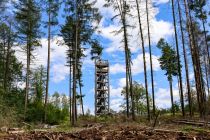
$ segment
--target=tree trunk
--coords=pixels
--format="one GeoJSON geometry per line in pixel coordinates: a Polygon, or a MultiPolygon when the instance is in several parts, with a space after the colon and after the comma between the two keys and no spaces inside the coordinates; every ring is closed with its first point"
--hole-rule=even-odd
{"type": "Polygon", "coordinates": [[[206,59],[206,56],[204,56],[204,61],[205,65],[204,63],[205,67],[205,77],[206,79],[207,91],[209,97],[209,91],[210,93],[209,88],[209,83],[208,72],[208,68],[206,63],[208,63],[206,59]]]}
{"type": "Polygon", "coordinates": [[[150,60],[150,72],[151,78],[152,88],[152,92],[153,106],[153,116],[155,116],[155,100],[154,89],[154,85],[153,72],[153,68],[152,53],[151,44],[150,31],[149,16],[149,15],[148,0],[146,0],[146,6],[147,20],[147,28],[148,36],[149,46],[150,60]]]}
{"type": "Polygon", "coordinates": [[[194,74],[195,78],[196,87],[197,99],[199,108],[200,116],[201,117],[203,117],[202,104],[201,106],[202,102],[201,99],[203,94],[201,93],[203,92],[201,87],[201,83],[200,76],[201,78],[200,71],[200,67],[198,61],[199,63],[200,59],[198,55],[197,48],[195,44],[195,40],[193,28],[192,23],[192,19],[190,11],[188,7],[189,7],[189,2],[188,4],[187,0],[184,0],[185,12],[186,17],[187,21],[187,26],[188,34],[190,42],[190,49],[192,58],[194,74]]]}
{"type": "Polygon", "coordinates": [[[5,63],[5,67],[4,82],[4,88],[5,92],[7,92],[8,86],[8,81],[9,71],[10,73],[9,68],[11,54],[10,56],[11,51],[10,53],[11,49],[11,23],[10,21],[10,26],[8,38],[7,45],[8,43],[7,48],[6,59],[5,63]]]}
{"type": "Polygon", "coordinates": [[[82,115],[84,116],[84,111],[83,102],[82,91],[81,78],[80,76],[79,78],[79,83],[80,95],[80,99],[82,111],[82,115]]]}
{"type": "Polygon", "coordinates": [[[147,74],[146,63],[145,54],[144,41],[142,27],[141,23],[141,19],[140,15],[141,17],[139,9],[139,4],[137,0],[136,0],[137,10],[138,15],[139,27],[141,39],[142,45],[143,56],[144,66],[144,73],[145,85],[146,91],[147,105],[148,120],[150,120],[150,109],[149,98],[148,91],[147,78],[147,74]]]}
{"type": "Polygon", "coordinates": [[[188,101],[189,107],[190,117],[192,117],[192,113],[193,115],[192,110],[191,95],[190,85],[189,76],[188,63],[186,50],[184,36],[183,27],[182,18],[182,14],[180,5],[180,1],[178,0],[177,0],[178,4],[179,20],[180,27],[181,31],[181,36],[183,51],[184,59],[185,69],[186,79],[187,85],[187,89],[188,101]]]}
{"type": "Polygon", "coordinates": [[[178,74],[180,82],[180,85],[181,99],[180,99],[182,111],[182,115],[185,116],[184,105],[183,89],[182,84],[182,77],[181,70],[181,66],[180,62],[181,64],[179,52],[178,40],[176,26],[176,20],[175,13],[174,4],[174,0],[170,1],[172,2],[172,8],[173,18],[174,30],[175,34],[176,48],[178,60],[178,74]]]}
{"type": "Polygon", "coordinates": [[[24,113],[24,121],[26,118],[27,106],[28,100],[29,86],[29,80],[30,66],[30,49],[29,42],[27,42],[27,62],[26,77],[26,85],[25,94],[25,98],[24,113]]]}
{"type": "MultiPolygon", "coordinates": [[[[46,122],[47,118],[47,110],[48,94],[49,87],[50,71],[50,56],[51,42],[50,43],[51,37],[51,13],[49,9],[48,16],[48,52],[47,67],[47,73],[46,88],[45,102],[44,107],[44,122],[46,122]]],[[[49,2],[49,7],[51,7],[50,4],[49,2]]]]}
{"type": "Polygon", "coordinates": [[[128,53],[129,49],[128,48],[128,43],[127,34],[126,19],[126,13],[125,9],[126,3],[127,2],[123,1],[123,9],[121,17],[122,22],[123,26],[124,42],[125,48],[124,52],[125,50],[125,55],[126,71],[126,107],[127,117],[129,117],[129,67],[128,62],[129,64],[128,53]]]}
{"type": "MultiPolygon", "coordinates": [[[[210,61],[209,48],[207,38],[207,32],[206,31],[204,19],[202,19],[203,33],[204,31],[205,43],[207,52],[208,60],[207,58],[208,64],[209,65],[210,65],[210,61]]],[[[203,14],[203,11],[201,7],[201,14],[203,14]]]]}
{"type": "MultiPolygon", "coordinates": [[[[69,58],[69,71],[70,69],[69,74],[69,107],[70,111],[69,112],[69,118],[71,123],[72,111],[72,94],[71,96],[72,88],[71,90],[72,86],[71,88],[72,83],[71,85],[72,73],[71,75],[72,71],[72,61],[71,56],[69,56],[70,60],[69,58]]],[[[69,49],[71,52],[70,48],[69,49]]]]}
{"type": "Polygon", "coordinates": [[[132,116],[132,120],[135,121],[135,104],[133,92],[133,86],[132,75],[131,64],[131,60],[130,53],[128,54],[129,64],[129,83],[130,87],[131,101],[132,106],[131,109],[132,116]]]}
{"type": "Polygon", "coordinates": [[[169,80],[170,90],[171,99],[172,111],[173,117],[175,114],[174,106],[173,95],[173,91],[172,80],[169,80]]]}

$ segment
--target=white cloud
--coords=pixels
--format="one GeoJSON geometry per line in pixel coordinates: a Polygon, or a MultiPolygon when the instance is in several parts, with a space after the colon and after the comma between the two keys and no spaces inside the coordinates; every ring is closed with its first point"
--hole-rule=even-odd
{"type": "MultiPolygon", "coordinates": [[[[105,52],[110,53],[114,53],[117,51],[123,51],[123,45],[122,41],[123,33],[117,34],[119,35],[115,35],[111,32],[119,30],[121,26],[116,18],[112,24],[110,24],[106,25],[107,24],[107,20],[105,19],[109,19],[113,17],[113,16],[117,14],[117,10],[113,11],[113,7],[106,8],[101,6],[105,3],[104,0],[99,0],[101,1],[98,1],[97,5],[104,17],[103,18],[100,24],[100,29],[102,32],[102,36],[110,40],[111,42],[109,45],[109,47],[105,49],[105,52]],[[105,23],[106,26],[104,26],[105,23]]],[[[157,20],[156,15],[158,14],[159,10],[159,9],[153,7],[152,3],[150,3],[149,6],[150,25],[151,37],[151,43],[156,44],[160,38],[165,38],[170,37],[173,33],[173,27],[171,23],[166,21],[161,20],[157,20]]],[[[129,45],[130,48],[133,53],[137,52],[141,47],[141,43],[139,33],[138,20],[137,15],[136,8],[131,8],[131,14],[135,17],[128,17],[127,20],[130,25],[136,26],[136,28],[129,28],[128,31],[129,34],[132,35],[129,39],[130,44],[129,45]]],[[[146,18],[145,13],[146,15],[146,10],[145,6],[147,5],[143,1],[140,5],[140,9],[142,24],[143,34],[145,42],[145,45],[148,46],[147,31],[147,25],[146,18]]],[[[166,0],[155,0],[155,3],[158,4],[163,3],[168,1],[166,0]]]]}
{"type": "Polygon", "coordinates": [[[56,83],[60,83],[58,82],[65,80],[65,78],[68,74],[69,76],[69,67],[65,66],[62,64],[54,64],[51,68],[52,77],[52,81],[56,83]]]}
{"type": "Polygon", "coordinates": [[[111,97],[115,97],[122,98],[121,91],[122,91],[122,87],[119,87],[115,88],[112,86],[110,86],[110,95],[111,97]]]}
{"type": "MultiPolygon", "coordinates": [[[[132,60],[132,66],[131,64],[132,70],[132,74],[135,75],[139,74],[140,73],[144,72],[143,54],[139,54],[137,57],[132,60]]],[[[110,73],[112,74],[125,73],[125,65],[117,63],[110,66],[110,73]]],[[[160,70],[160,65],[158,59],[158,57],[154,55],[152,55],[153,65],[153,70],[156,71],[160,70]]],[[[150,70],[150,57],[149,53],[145,53],[146,62],[147,70],[147,71],[150,70]]]]}
{"type": "MultiPolygon", "coordinates": [[[[50,60],[51,62],[50,77],[52,77],[52,81],[57,83],[65,79],[65,76],[68,75],[69,71],[67,67],[65,66],[66,64],[66,53],[67,47],[64,45],[62,45],[62,37],[55,36],[51,41],[51,56],[50,60]]],[[[36,58],[32,61],[31,66],[32,69],[36,68],[41,65],[42,65],[45,67],[47,66],[48,48],[48,41],[46,38],[42,38],[40,41],[42,45],[42,47],[38,47],[33,53],[33,54],[35,57],[36,58]]],[[[17,57],[24,65],[26,68],[26,55],[24,51],[19,47],[17,47],[16,50],[16,55],[17,57]]]]}
{"type": "MultiPolygon", "coordinates": [[[[171,106],[171,102],[170,89],[160,88],[155,92],[155,101],[156,105],[160,108],[170,108],[171,106]]],[[[174,87],[173,88],[173,92],[174,102],[179,100],[179,92],[178,88],[174,87]]]]}
{"type": "Polygon", "coordinates": [[[121,64],[117,63],[115,64],[110,66],[110,72],[111,74],[124,73],[125,71],[125,66],[121,64]]]}
{"type": "Polygon", "coordinates": [[[111,109],[118,112],[119,111],[123,109],[119,106],[123,104],[123,99],[119,98],[117,99],[111,99],[110,106],[111,109]]]}
{"type": "Polygon", "coordinates": [[[152,0],[153,3],[157,5],[162,4],[168,3],[170,1],[168,0],[152,0]]]}
{"type": "MultiPolygon", "coordinates": [[[[144,72],[144,67],[143,58],[143,54],[139,54],[133,61],[132,59],[133,64],[132,67],[132,71],[134,75],[144,72]]],[[[159,60],[158,62],[158,57],[154,55],[152,55],[153,63],[153,69],[154,71],[158,71],[160,69],[159,60]]],[[[150,57],[149,53],[147,53],[145,54],[146,62],[147,70],[150,70],[150,57]]]]}

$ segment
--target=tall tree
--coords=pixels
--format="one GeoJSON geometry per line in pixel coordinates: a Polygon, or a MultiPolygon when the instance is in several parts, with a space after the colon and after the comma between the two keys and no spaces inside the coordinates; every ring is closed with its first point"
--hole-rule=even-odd
{"type": "MultiPolygon", "coordinates": [[[[118,13],[112,18],[114,19],[118,18],[122,26],[120,30],[115,32],[117,33],[115,34],[123,33],[124,50],[125,56],[126,74],[126,108],[127,117],[129,117],[129,87],[131,87],[130,90],[130,94],[132,98],[132,83],[131,78],[132,80],[131,73],[131,65],[130,50],[128,44],[129,46],[128,39],[128,29],[130,26],[128,23],[127,19],[130,14],[130,7],[128,3],[127,4],[125,0],[106,0],[106,4],[103,6],[108,7],[112,7],[118,13]]],[[[132,118],[135,119],[135,115],[133,110],[132,108],[132,118]]],[[[133,106],[131,107],[133,108],[133,106]]]]}
{"type": "Polygon", "coordinates": [[[170,88],[171,100],[172,108],[172,112],[174,116],[175,114],[174,104],[173,97],[173,87],[172,83],[173,79],[173,76],[177,76],[178,74],[178,56],[176,54],[175,50],[173,50],[171,46],[163,39],[160,39],[157,45],[158,48],[161,49],[162,55],[159,59],[161,69],[166,71],[165,75],[167,76],[169,82],[170,88]]]}
{"type": "Polygon", "coordinates": [[[188,1],[189,0],[184,0],[185,13],[187,21],[187,28],[189,40],[191,54],[192,58],[193,66],[195,81],[196,86],[197,100],[198,103],[200,116],[201,118],[204,117],[205,107],[204,93],[202,85],[203,85],[202,78],[200,60],[199,52],[198,48],[196,44],[196,39],[194,31],[192,15],[192,11],[189,9],[190,5],[188,1]]]}
{"type": "Polygon", "coordinates": [[[181,32],[181,38],[183,50],[184,60],[185,67],[185,71],[187,86],[188,101],[190,114],[191,117],[193,113],[192,112],[192,106],[191,99],[190,82],[189,77],[188,62],[186,49],[185,42],[186,44],[184,37],[183,21],[182,16],[182,12],[180,4],[180,0],[177,0],[178,4],[179,21],[179,24],[181,32]]]}
{"type": "MultiPolygon", "coordinates": [[[[145,85],[147,100],[147,106],[148,120],[150,120],[150,109],[149,100],[148,89],[147,74],[146,65],[145,52],[145,48],[144,37],[142,28],[142,24],[140,12],[140,9],[138,0],[136,0],[137,11],[138,15],[139,28],[141,40],[142,45],[141,43],[143,55],[144,69],[144,73],[145,85]]],[[[150,34],[149,28],[149,24],[148,26],[148,34],[149,36],[147,37],[151,38],[150,37],[149,33],[150,34]]],[[[149,20],[150,19],[147,19],[147,25],[149,20]]],[[[151,44],[150,44],[149,45],[151,50],[151,44]]],[[[149,38],[149,44],[150,43],[150,39],[149,38]]],[[[148,16],[147,14],[147,18],[150,18],[148,17],[149,15],[148,16]]],[[[148,10],[148,9],[149,8],[145,9],[148,10]]],[[[147,3],[146,5],[148,5],[147,3]]],[[[148,14],[148,12],[146,13],[148,14]]]]}
{"type": "Polygon", "coordinates": [[[150,28],[149,13],[148,0],[146,0],[146,7],[147,21],[147,31],[148,35],[149,47],[150,61],[150,72],[152,87],[152,91],[153,105],[153,115],[155,115],[155,99],[154,86],[153,71],[153,67],[152,54],[151,41],[150,32],[150,28]]]}
{"type": "Polygon", "coordinates": [[[29,84],[30,70],[31,60],[33,57],[32,52],[37,48],[35,47],[40,46],[39,37],[40,39],[40,29],[39,31],[40,23],[40,18],[41,18],[40,14],[40,10],[37,2],[33,0],[19,0],[19,2],[15,4],[16,9],[15,13],[15,17],[17,22],[17,25],[16,25],[18,33],[17,32],[19,39],[19,43],[24,46],[23,49],[26,53],[27,58],[26,79],[25,101],[24,117],[26,117],[27,106],[29,90],[29,84]]]}
{"type": "Polygon", "coordinates": [[[67,12],[66,23],[62,28],[61,33],[64,39],[66,45],[71,47],[72,52],[72,56],[71,54],[73,65],[72,63],[73,69],[73,86],[72,107],[72,120],[71,118],[72,125],[75,125],[76,121],[76,91],[78,68],[79,61],[82,56],[82,45],[87,45],[91,46],[95,40],[93,36],[94,33],[97,29],[98,25],[93,25],[92,23],[94,22],[99,23],[101,19],[101,17],[98,9],[94,7],[96,1],[90,2],[90,0],[75,0],[71,1],[67,1],[65,11],[67,12]]]}
{"type": "Polygon", "coordinates": [[[58,24],[57,15],[58,17],[59,4],[60,6],[59,1],[61,0],[45,0],[44,3],[45,5],[46,3],[46,7],[45,7],[47,15],[48,15],[48,21],[45,23],[47,23],[48,31],[48,51],[47,68],[47,76],[46,87],[45,104],[45,108],[44,106],[45,110],[44,119],[46,121],[47,117],[46,119],[46,109],[48,97],[49,84],[50,78],[50,59],[51,43],[51,28],[52,26],[56,26],[58,24]]]}
{"type": "Polygon", "coordinates": [[[189,8],[195,12],[195,16],[199,19],[201,20],[202,24],[203,32],[205,40],[206,51],[208,58],[208,65],[210,65],[209,47],[207,37],[207,31],[205,25],[205,24],[207,21],[207,11],[205,11],[206,1],[207,0],[190,0],[189,3],[189,8]]]}
{"type": "Polygon", "coordinates": [[[16,36],[13,30],[11,21],[9,20],[7,24],[7,22],[0,24],[0,89],[3,89],[5,93],[11,93],[11,90],[14,90],[17,80],[21,81],[22,77],[22,65],[17,59],[15,55],[14,47],[14,43],[16,38],[16,36]]]}
{"type": "Polygon", "coordinates": [[[180,99],[182,111],[182,115],[185,116],[184,103],[183,89],[182,82],[182,78],[181,67],[181,63],[180,59],[179,50],[177,31],[176,20],[175,9],[174,4],[174,0],[171,1],[172,5],[172,10],[173,18],[174,30],[176,46],[176,50],[178,61],[178,74],[180,82],[179,81],[180,92],[181,96],[180,94],[180,99]]]}

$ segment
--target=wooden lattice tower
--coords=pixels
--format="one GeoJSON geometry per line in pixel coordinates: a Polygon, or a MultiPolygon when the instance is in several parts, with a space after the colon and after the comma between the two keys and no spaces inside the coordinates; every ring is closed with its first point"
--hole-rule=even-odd
{"type": "Polygon", "coordinates": [[[100,115],[109,113],[109,100],[110,96],[109,81],[109,64],[107,60],[103,60],[99,59],[95,61],[95,115],[100,115]]]}

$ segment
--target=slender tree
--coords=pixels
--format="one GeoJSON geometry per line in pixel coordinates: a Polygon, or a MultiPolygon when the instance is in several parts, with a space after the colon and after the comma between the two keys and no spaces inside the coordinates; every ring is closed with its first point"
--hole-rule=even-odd
{"type": "Polygon", "coordinates": [[[39,40],[38,40],[40,37],[40,29],[39,31],[40,23],[40,18],[41,18],[40,14],[40,10],[37,3],[33,0],[19,0],[19,2],[14,6],[16,7],[15,16],[17,23],[17,29],[18,33],[19,41],[20,44],[24,45],[24,48],[23,48],[26,52],[27,59],[26,78],[25,102],[24,117],[26,117],[27,106],[29,90],[29,86],[30,68],[32,56],[32,52],[37,48],[35,47],[40,46],[39,40]]]}
{"type": "Polygon", "coordinates": [[[72,125],[75,125],[77,117],[76,112],[77,114],[76,107],[76,92],[78,76],[78,71],[79,67],[78,67],[80,60],[83,56],[82,47],[80,47],[84,44],[88,45],[92,45],[95,39],[93,37],[94,32],[97,30],[97,25],[93,26],[92,23],[94,22],[99,23],[101,18],[98,8],[94,8],[96,1],[92,2],[88,1],[90,0],[85,0],[81,1],[79,0],[76,0],[72,1],[67,1],[65,10],[67,11],[66,23],[62,28],[61,33],[64,39],[66,45],[69,46],[72,51],[72,56],[71,54],[72,60],[72,67],[73,73],[72,71],[73,79],[73,84],[72,89],[73,87],[72,106],[72,120],[71,118],[72,125]]]}
{"type": "Polygon", "coordinates": [[[148,0],[146,0],[146,8],[147,22],[147,31],[148,35],[149,47],[150,61],[150,72],[152,87],[152,91],[153,105],[153,115],[155,115],[155,100],[154,85],[153,72],[153,68],[152,53],[151,43],[150,30],[150,26],[149,15],[148,0]]]}
{"type": "Polygon", "coordinates": [[[46,88],[45,103],[44,107],[45,109],[44,120],[45,122],[47,118],[46,117],[46,111],[47,111],[46,109],[48,98],[49,83],[50,79],[50,59],[51,43],[51,28],[52,26],[56,26],[58,23],[57,19],[59,7],[59,0],[45,0],[44,3],[45,5],[46,3],[46,7],[45,7],[47,15],[48,15],[47,27],[48,29],[48,50],[47,67],[47,75],[46,88]]]}
{"type": "Polygon", "coordinates": [[[176,45],[176,49],[178,61],[178,74],[180,82],[179,81],[180,91],[180,95],[181,93],[180,99],[182,111],[182,115],[185,116],[184,105],[184,99],[183,92],[182,79],[181,68],[181,64],[179,52],[179,47],[178,43],[179,45],[178,41],[176,22],[175,9],[174,4],[174,0],[171,1],[172,5],[172,10],[173,18],[174,30],[176,45]]]}
{"type": "Polygon", "coordinates": [[[193,113],[192,112],[191,94],[190,88],[191,90],[189,77],[188,62],[186,49],[185,42],[186,44],[184,37],[183,21],[182,17],[182,13],[180,4],[180,0],[177,0],[178,4],[179,19],[179,23],[181,32],[181,38],[183,50],[184,60],[185,67],[185,71],[187,86],[188,101],[190,114],[191,118],[193,113]]]}
{"type": "MultiPolygon", "coordinates": [[[[136,0],[137,11],[138,15],[139,28],[141,40],[142,46],[141,44],[142,48],[143,56],[144,68],[144,72],[145,86],[146,92],[147,102],[147,106],[148,120],[150,120],[150,106],[149,102],[148,89],[147,74],[146,66],[145,51],[145,46],[143,32],[142,28],[142,24],[140,12],[140,9],[138,0],[136,0]]],[[[148,28],[148,35],[149,33],[149,26],[148,28]]],[[[148,18],[150,17],[146,17],[148,18]]],[[[147,20],[148,23],[148,19],[147,20]]],[[[148,8],[147,9],[148,11],[148,8]]],[[[147,13],[148,15],[148,12],[147,13]]]]}
{"type": "MultiPolygon", "coordinates": [[[[129,63],[131,62],[129,56],[130,56],[129,52],[128,41],[128,28],[129,26],[127,22],[127,16],[128,16],[130,11],[129,6],[126,2],[125,0],[106,0],[106,4],[103,6],[108,7],[112,6],[111,7],[118,13],[112,18],[114,19],[119,18],[119,20],[122,26],[120,30],[115,33],[118,34],[122,32],[123,34],[124,50],[125,56],[126,74],[126,112],[128,118],[129,116],[129,89],[131,82],[128,80],[132,79],[131,76],[130,71],[130,67],[129,69],[130,64],[129,63]]],[[[134,120],[134,115],[132,112],[132,117],[134,120]]]]}

